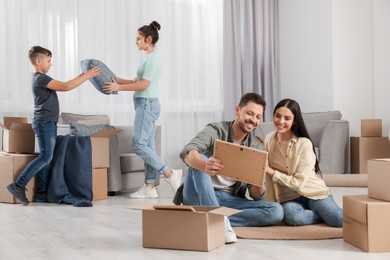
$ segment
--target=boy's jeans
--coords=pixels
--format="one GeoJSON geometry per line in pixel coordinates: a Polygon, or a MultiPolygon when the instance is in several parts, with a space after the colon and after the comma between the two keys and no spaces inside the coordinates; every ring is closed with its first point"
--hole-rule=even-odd
{"type": "Polygon", "coordinates": [[[39,154],[24,170],[15,182],[19,187],[25,188],[29,181],[36,175],[37,187],[37,193],[46,193],[49,180],[49,169],[50,163],[53,157],[54,150],[57,136],[57,123],[49,121],[33,120],[32,125],[38,142],[39,148],[39,154]]]}
{"type": "Polygon", "coordinates": [[[215,206],[223,206],[241,210],[243,211],[228,217],[232,226],[266,226],[275,224],[283,220],[283,209],[279,203],[261,201],[249,200],[244,198],[238,197],[226,192],[214,190],[211,177],[205,173],[190,167],[185,177],[183,195],[183,205],[190,205],[215,206]]]}
{"type": "Polygon", "coordinates": [[[315,200],[301,196],[297,198],[283,203],[282,204],[284,211],[284,219],[287,224],[296,226],[303,225],[307,225],[319,223],[324,222],[331,226],[338,227],[342,227],[343,217],[343,213],[341,208],[337,205],[332,196],[329,196],[323,199],[315,200]]]}
{"type": "Polygon", "coordinates": [[[134,106],[136,111],[134,125],[134,133],[132,141],[132,144],[134,152],[143,159],[145,166],[145,183],[155,184],[156,180],[157,174],[162,174],[169,169],[156,153],[155,140],[155,123],[159,116],[160,112],[160,104],[158,98],[134,98],[134,106]]]}

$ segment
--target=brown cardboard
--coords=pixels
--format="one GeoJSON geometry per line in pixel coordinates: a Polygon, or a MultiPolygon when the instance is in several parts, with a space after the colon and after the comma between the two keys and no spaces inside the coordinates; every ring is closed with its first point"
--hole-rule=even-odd
{"type": "Polygon", "coordinates": [[[390,157],[385,159],[377,159],[369,160],[367,165],[368,173],[368,197],[388,201],[390,201],[390,157]]]}
{"type": "Polygon", "coordinates": [[[255,185],[263,186],[265,177],[265,168],[267,160],[268,153],[264,151],[248,147],[245,147],[240,145],[219,140],[215,140],[214,149],[214,153],[213,157],[221,160],[224,167],[219,173],[220,175],[224,176],[248,183],[255,185]]]}
{"type": "Polygon", "coordinates": [[[139,206],[133,206],[130,208],[142,210],[142,219],[143,247],[148,248],[157,248],[176,249],[202,251],[210,251],[225,244],[224,228],[225,224],[224,217],[241,212],[239,210],[223,207],[178,206],[172,205],[157,205],[153,206],[147,205],[141,205],[139,206]]]}
{"type": "Polygon", "coordinates": [[[119,130],[111,129],[105,129],[107,130],[102,130],[90,136],[91,140],[92,152],[92,168],[108,168],[109,166],[109,139],[110,137],[115,135],[119,132],[121,132],[119,130]]]}
{"type": "Polygon", "coordinates": [[[107,181],[107,168],[98,168],[96,169],[92,169],[92,182],[93,200],[102,200],[107,199],[108,188],[107,181]]]}
{"type": "MultiPolygon", "coordinates": [[[[13,182],[18,178],[21,173],[32,160],[36,158],[37,155],[31,154],[12,154],[0,153],[0,202],[13,203],[19,203],[19,201],[8,191],[7,186],[13,182]]],[[[27,185],[26,197],[31,201],[35,201],[35,178],[33,178],[27,185]]]]}
{"type": "Polygon", "coordinates": [[[367,162],[369,159],[382,158],[390,158],[390,142],[388,137],[351,137],[351,173],[362,173],[367,174],[367,162]]]}
{"type": "Polygon", "coordinates": [[[364,137],[382,137],[382,119],[361,119],[361,136],[364,137]]]}
{"type": "Polygon", "coordinates": [[[10,153],[34,153],[35,149],[35,135],[31,125],[27,123],[27,117],[4,117],[4,124],[0,124],[0,128],[3,128],[2,142],[3,144],[3,150],[10,153]]]}
{"type": "Polygon", "coordinates": [[[370,198],[366,195],[352,195],[343,197],[343,212],[344,216],[343,223],[343,237],[345,241],[367,252],[390,252],[390,241],[387,236],[390,232],[389,218],[390,220],[390,203],[380,200],[370,198]]]}

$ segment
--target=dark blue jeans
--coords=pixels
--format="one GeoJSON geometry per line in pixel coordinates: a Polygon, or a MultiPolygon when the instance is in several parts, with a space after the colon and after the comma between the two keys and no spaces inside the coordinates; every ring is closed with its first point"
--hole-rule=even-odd
{"type": "Polygon", "coordinates": [[[53,156],[57,135],[57,122],[33,120],[32,125],[38,142],[39,148],[39,154],[24,170],[15,182],[19,187],[25,188],[29,181],[36,175],[37,189],[37,193],[46,193],[49,180],[49,166],[53,156]]]}

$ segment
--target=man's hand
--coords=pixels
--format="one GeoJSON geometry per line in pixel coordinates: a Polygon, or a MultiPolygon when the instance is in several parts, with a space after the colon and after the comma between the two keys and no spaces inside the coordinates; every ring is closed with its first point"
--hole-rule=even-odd
{"type": "Polygon", "coordinates": [[[219,173],[224,167],[221,161],[213,157],[210,157],[206,162],[204,172],[208,174],[210,176],[218,175],[219,173]]]}

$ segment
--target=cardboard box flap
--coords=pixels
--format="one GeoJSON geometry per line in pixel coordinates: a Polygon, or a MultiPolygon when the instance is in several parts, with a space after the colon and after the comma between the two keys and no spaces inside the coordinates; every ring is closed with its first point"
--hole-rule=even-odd
{"type": "Polygon", "coordinates": [[[17,123],[12,123],[12,124],[9,129],[10,130],[27,131],[25,130],[32,131],[32,126],[31,124],[17,123]]]}
{"type": "Polygon", "coordinates": [[[115,135],[121,131],[122,130],[110,129],[103,129],[105,130],[101,130],[97,132],[92,135],[91,136],[91,137],[104,138],[110,137],[115,135]]]}
{"type": "Polygon", "coordinates": [[[25,117],[4,117],[4,125],[6,129],[10,129],[12,124],[15,123],[23,124],[27,124],[28,122],[27,118],[25,117]]]}
{"type": "Polygon", "coordinates": [[[370,159],[376,161],[390,162],[390,158],[379,158],[375,159],[370,159]]]}
{"type": "Polygon", "coordinates": [[[214,209],[208,212],[210,213],[219,215],[228,216],[236,214],[242,211],[240,210],[234,209],[226,207],[221,207],[214,209]]]}
{"type": "Polygon", "coordinates": [[[147,204],[135,204],[137,205],[132,205],[128,206],[129,209],[138,210],[151,210],[155,209],[153,207],[153,205],[147,204]]]}
{"type": "Polygon", "coordinates": [[[178,211],[176,210],[183,211],[188,211],[195,212],[197,211],[193,208],[195,207],[190,206],[178,205],[180,206],[172,205],[155,205],[152,207],[156,210],[173,210],[178,211]]]}

